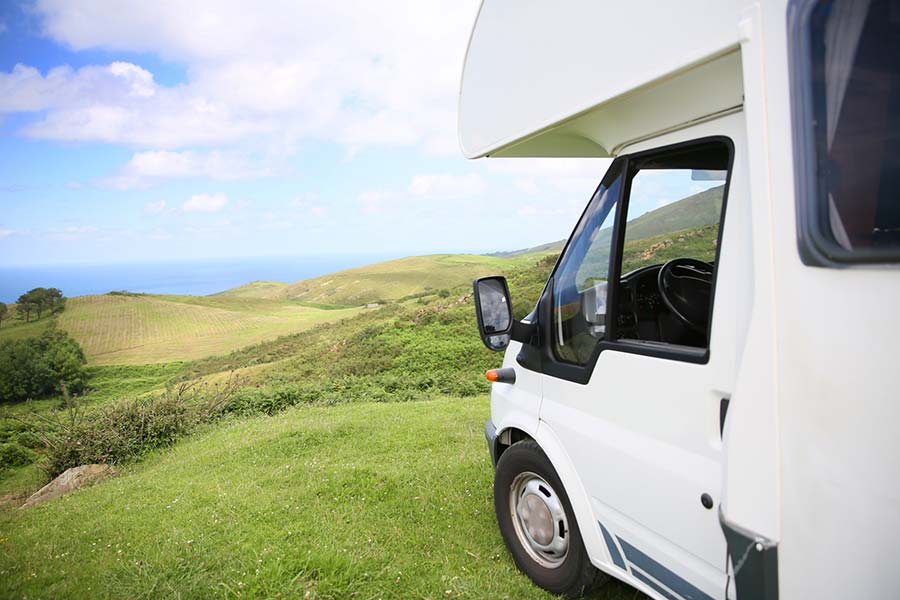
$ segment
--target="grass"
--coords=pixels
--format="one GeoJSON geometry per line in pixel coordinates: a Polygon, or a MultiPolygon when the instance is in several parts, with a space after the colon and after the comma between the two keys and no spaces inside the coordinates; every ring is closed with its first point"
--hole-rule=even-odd
{"type": "Polygon", "coordinates": [[[356,306],[371,303],[379,303],[415,295],[423,292],[449,289],[468,284],[475,278],[526,265],[537,259],[533,256],[519,256],[511,258],[471,255],[430,255],[411,257],[378,263],[298,282],[282,287],[278,286],[270,287],[258,284],[251,284],[224,293],[224,295],[255,296],[270,298],[287,298],[305,302],[356,306]]]}
{"type": "Polygon", "coordinates": [[[20,320],[9,318],[5,319],[0,326],[0,342],[7,339],[14,340],[40,336],[54,317],[50,315],[45,315],[40,319],[34,319],[27,322],[20,320]]]}
{"type": "Polygon", "coordinates": [[[59,325],[79,341],[92,365],[156,363],[194,359],[222,353],[280,335],[303,330],[323,322],[336,320],[354,314],[359,309],[323,310],[301,306],[295,303],[254,298],[209,296],[104,295],[75,297],[69,300],[66,310],[59,318],[59,325]]]}
{"type": "MultiPolygon", "coordinates": [[[[491,500],[492,470],[483,438],[483,423],[489,411],[486,397],[463,400],[448,398],[420,403],[360,404],[323,408],[293,409],[275,416],[240,420],[196,436],[127,469],[122,476],[26,511],[0,511],[0,596],[40,598],[82,597],[179,598],[239,597],[370,598],[550,598],[516,571],[497,531],[491,500]]],[[[594,597],[631,600],[639,596],[632,588],[613,582],[594,597]]]]}
{"type": "Polygon", "coordinates": [[[622,268],[623,273],[652,264],[661,264],[678,257],[690,257],[700,260],[711,261],[715,259],[717,241],[719,228],[718,224],[712,224],[651,237],[631,240],[626,239],[623,249],[622,268]]]}
{"type": "Polygon", "coordinates": [[[139,396],[161,388],[178,375],[189,364],[183,361],[175,361],[166,363],[156,363],[137,365],[101,365],[89,367],[88,393],[83,400],[90,402],[102,402],[119,398],[139,396]]]}

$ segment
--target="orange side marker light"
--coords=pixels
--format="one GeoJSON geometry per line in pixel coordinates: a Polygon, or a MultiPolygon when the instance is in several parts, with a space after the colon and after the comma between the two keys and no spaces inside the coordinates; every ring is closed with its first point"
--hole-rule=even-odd
{"type": "Polygon", "coordinates": [[[488,381],[494,382],[498,381],[499,377],[500,377],[499,373],[497,369],[491,369],[485,372],[485,376],[488,381]]]}

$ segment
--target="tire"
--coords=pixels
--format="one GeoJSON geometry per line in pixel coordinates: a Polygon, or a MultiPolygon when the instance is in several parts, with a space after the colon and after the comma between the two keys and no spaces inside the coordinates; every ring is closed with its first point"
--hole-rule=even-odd
{"type": "Polygon", "coordinates": [[[504,451],[498,462],[494,482],[494,505],[500,532],[518,568],[540,587],[552,593],[569,598],[580,597],[608,580],[608,576],[595,568],[589,559],[567,495],[555,470],[547,457],[534,441],[524,440],[514,444],[504,451]]]}

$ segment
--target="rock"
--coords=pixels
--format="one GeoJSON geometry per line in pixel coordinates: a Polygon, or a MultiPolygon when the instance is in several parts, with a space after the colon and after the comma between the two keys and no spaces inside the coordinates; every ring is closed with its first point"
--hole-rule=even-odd
{"type": "Polygon", "coordinates": [[[73,490],[115,475],[116,471],[112,466],[104,464],[89,464],[70,468],[29,497],[21,508],[26,508],[34,505],[63,495],[73,490]]]}
{"type": "Polygon", "coordinates": [[[0,509],[11,508],[21,505],[23,500],[27,498],[29,495],[27,491],[17,491],[10,493],[0,495],[0,509]]]}

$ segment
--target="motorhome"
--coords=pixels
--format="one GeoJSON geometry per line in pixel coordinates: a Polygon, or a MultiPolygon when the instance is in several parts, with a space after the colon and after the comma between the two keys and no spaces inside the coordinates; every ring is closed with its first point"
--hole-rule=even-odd
{"type": "Polygon", "coordinates": [[[548,591],[578,597],[613,576],[655,599],[900,598],[900,401],[893,373],[900,322],[900,4],[897,0],[769,0],[591,1],[484,0],[471,33],[459,96],[459,138],[465,157],[604,157],[613,159],[581,214],[532,313],[516,321],[507,284],[501,276],[475,281],[477,322],[487,347],[505,351],[502,368],[492,370],[491,415],[485,431],[495,468],[494,497],[499,530],[518,568],[548,591]]]}

